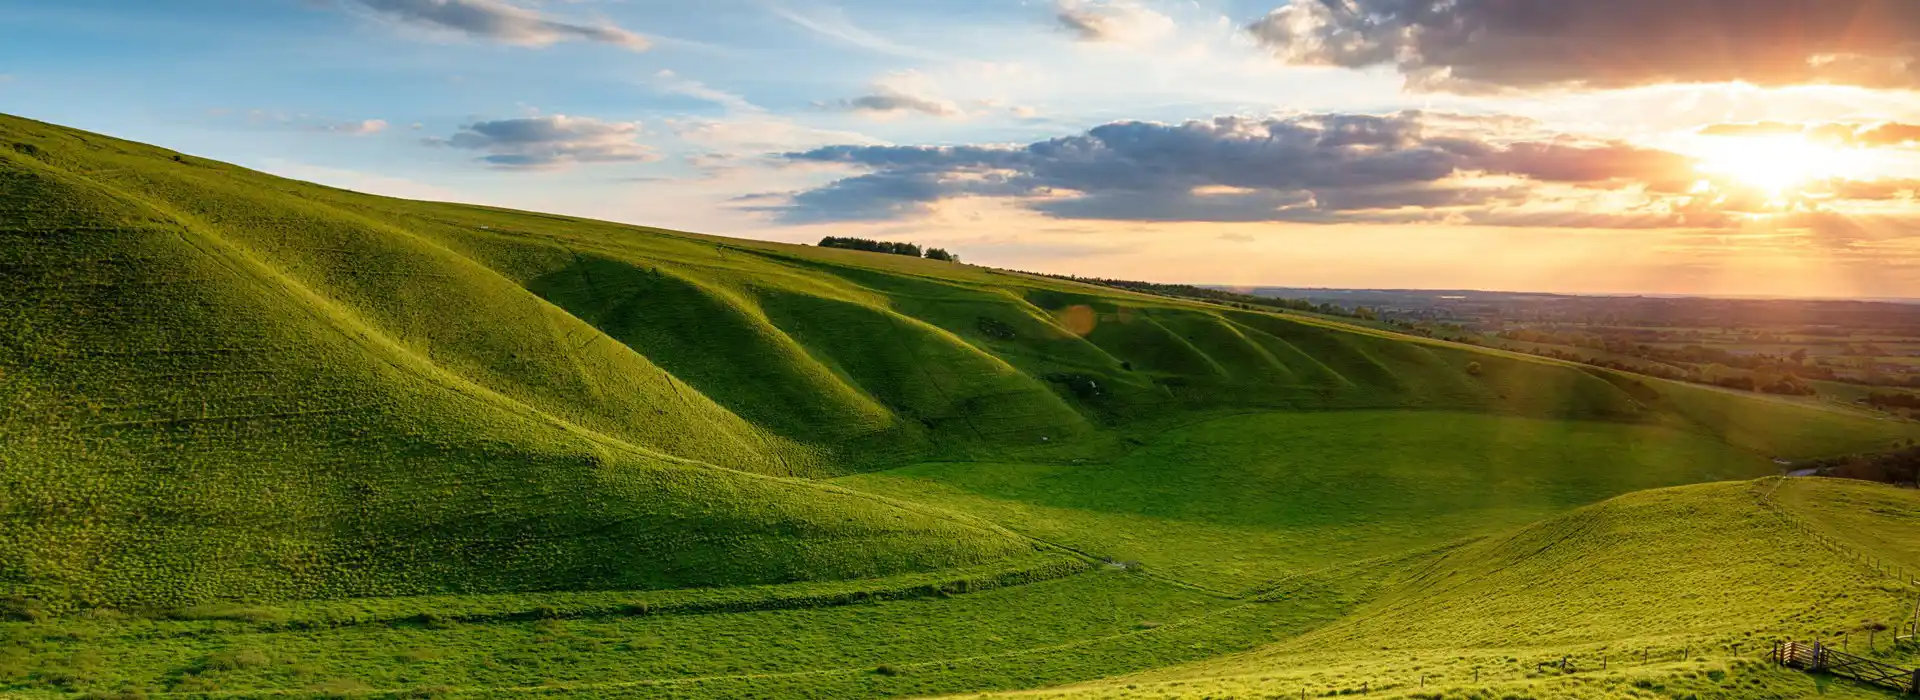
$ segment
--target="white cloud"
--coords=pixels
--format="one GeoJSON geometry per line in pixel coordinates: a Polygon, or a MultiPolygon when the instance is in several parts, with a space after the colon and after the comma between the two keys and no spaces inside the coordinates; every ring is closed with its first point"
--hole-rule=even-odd
{"type": "Polygon", "coordinates": [[[636,141],[642,130],[638,122],[610,122],[589,118],[552,115],[478,122],[466,126],[449,138],[428,140],[429,144],[487,152],[480,161],[502,169],[546,169],[584,163],[648,162],[659,159],[654,150],[636,141]]]}
{"type": "Polygon", "coordinates": [[[326,124],[315,126],[318,130],[335,133],[354,135],[367,135],[376,134],[386,130],[389,125],[385,120],[377,119],[368,119],[355,122],[345,122],[326,124]]]}
{"type": "Polygon", "coordinates": [[[683,78],[672,72],[662,70],[647,84],[665,92],[696,98],[721,106],[727,112],[722,118],[681,118],[664,120],[665,126],[681,139],[712,151],[699,157],[706,166],[717,167],[719,163],[733,163],[768,152],[810,148],[835,143],[879,143],[874,139],[858,133],[805,126],[788,117],[776,115],[735,93],[713,88],[699,81],[683,78]]]}
{"type": "Polygon", "coordinates": [[[854,24],[837,9],[829,9],[810,14],[802,13],[776,3],[770,9],[779,16],[801,27],[844,44],[896,57],[923,60],[942,61],[951,60],[947,55],[902,43],[869,31],[854,24]]]}
{"type": "Polygon", "coordinates": [[[1055,18],[1059,25],[1084,42],[1148,43],[1172,34],[1177,28],[1175,22],[1168,16],[1128,0],[1057,0],[1055,18]]]}

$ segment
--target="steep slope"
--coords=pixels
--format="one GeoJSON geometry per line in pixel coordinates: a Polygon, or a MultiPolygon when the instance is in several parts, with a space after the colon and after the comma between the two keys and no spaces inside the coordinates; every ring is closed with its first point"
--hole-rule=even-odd
{"type": "Polygon", "coordinates": [[[977,563],[1032,552],[1028,543],[984,523],[814,484],[690,462],[619,438],[675,428],[716,456],[755,455],[738,442],[757,430],[709,402],[658,398],[657,422],[586,412],[596,397],[565,403],[540,392],[603,373],[626,382],[600,388],[632,410],[647,398],[616,393],[675,381],[612,341],[597,368],[578,351],[564,357],[580,371],[556,379],[540,376],[555,365],[530,358],[522,372],[491,372],[481,359],[507,363],[593,329],[509,284],[493,291],[483,269],[459,287],[460,264],[401,271],[436,260],[428,249],[394,254],[383,267],[377,245],[330,241],[369,259],[354,269],[314,263],[291,272],[255,247],[292,245],[264,233],[243,245],[191,216],[85,175],[34,147],[0,151],[0,288],[10,289],[0,319],[0,519],[0,584],[8,595],[65,604],[177,605],[213,598],[283,599],[467,591],[675,587],[858,577],[977,563]],[[525,325],[482,329],[461,307],[538,311],[525,325]],[[438,312],[451,321],[408,334],[399,328],[438,312]],[[371,289],[389,279],[438,278],[437,285],[371,289]],[[364,300],[384,296],[393,312],[382,315],[364,300]],[[622,433],[595,432],[595,424],[619,424],[622,433]]]}
{"type": "Polygon", "coordinates": [[[1800,456],[1872,448],[1913,434],[1911,426],[1614,375],[1296,317],[1247,312],[934,261],[695,235],[539,214],[377,197],[278,178],[143,145],[1,115],[0,122],[0,398],[0,592],[70,602],[158,605],[226,598],[281,599],[447,592],[711,586],[875,576],[997,561],[1034,551],[1028,540],[935,503],[902,503],[816,481],[933,461],[1061,461],[1123,458],[1136,434],[1217,412],[1417,408],[1680,429],[1755,454],[1800,456]]]}

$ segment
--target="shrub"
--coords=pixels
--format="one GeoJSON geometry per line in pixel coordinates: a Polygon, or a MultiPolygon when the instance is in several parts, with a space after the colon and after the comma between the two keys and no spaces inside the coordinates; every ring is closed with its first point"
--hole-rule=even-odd
{"type": "Polygon", "coordinates": [[[1105,389],[1092,377],[1086,375],[1074,373],[1053,373],[1043,377],[1048,381],[1065,385],[1074,395],[1082,399],[1096,399],[1105,396],[1105,389]]]}
{"type": "Polygon", "coordinates": [[[1484,371],[1483,365],[1477,361],[1472,361],[1467,364],[1465,370],[1469,375],[1478,377],[1482,375],[1484,371]]]}
{"type": "Polygon", "coordinates": [[[455,623],[453,619],[443,614],[429,612],[414,616],[413,621],[428,629],[441,630],[453,627],[455,623]]]}
{"type": "Polygon", "coordinates": [[[879,675],[891,677],[899,676],[904,674],[904,670],[892,665],[882,664],[873,671],[879,675]]]}
{"type": "Polygon", "coordinates": [[[1012,340],[1017,336],[1016,331],[1011,325],[999,320],[985,317],[980,317],[977,322],[977,326],[981,333],[989,337],[1002,340],[1012,340]]]}

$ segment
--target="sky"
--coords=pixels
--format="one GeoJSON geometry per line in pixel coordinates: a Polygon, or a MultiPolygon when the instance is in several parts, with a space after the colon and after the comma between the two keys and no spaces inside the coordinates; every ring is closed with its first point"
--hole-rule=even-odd
{"type": "Polygon", "coordinates": [[[667,228],[790,242],[852,235],[948,248],[972,263],[1061,274],[1248,286],[1492,289],[1565,292],[1920,298],[1920,3],[1896,0],[698,0],[0,0],[0,111],[157,145],[294,178],[373,193],[557,212],[667,228]]]}

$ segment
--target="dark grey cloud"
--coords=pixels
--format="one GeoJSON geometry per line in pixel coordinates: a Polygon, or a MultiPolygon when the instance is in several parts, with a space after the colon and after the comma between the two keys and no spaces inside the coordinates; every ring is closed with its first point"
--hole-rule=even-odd
{"type": "Polygon", "coordinates": [[[449,138],[428,140],[433,145],[486,152],[479,160],[495,167],[510,169],[538,169],[559,167],[577,163],[645,162],[658,159],[652,150],[637,142],[641,125],[625,122],[610,122],[587,118],[553,115],[537,117],[478,122],[467,125],[449,138]]]}
{"type": "Polygon", "coordinates": [[[635,50],[647,49],[650,43],[639,35],[609,23],[593,24],[567,22],[545,16],[535,11],[500,0],[350,0],[382,16],[417,25],[457,32],[476,38],[523,46],[544,46],[564,41],[579,40],[611,44],[635,50]]]}
{"type": "Polygon", "coordinates": [[[1681,156],[1613,142],[1504,142],[1429,125],[1475,123],[1455,116],[1411,112],[1384,116],[1335,114],[1268,119],[1229,117],[1172,125],[1128,121],[1104,125],[1083,134],[1012,147],[834,146],[779,156],[789,162],[841,164],[871,171],[798,194],[776,211],[787,222],[889,219],[920,213],[943,199],[971,196],[1016,198],[1033,210],[1058,218],[1151,221],[1312,221],[1429,219],[1447,215],[1444,208],[1497,206],[1525,202],[1529,188],[1544,183],[1599,187],[1695,182],[1691,161],[1681,156]],[[1480,184],[1455,177],[1464,173],[1506,176],[1528,184],[1480,184]]]}
{"type": "Polygon", "coordinates": [[[1908,88],[1920,85],[1920,1],[1891,0],[1295,0],[1248,26],[1250,33],[1283,60],[1297,64],[1363,68],[1381,66],[1397,68],[1415,88],[1464,92],[1551,87],[1615,88],[1650,84],[1741,81],[1763,85],[1826,83],[1908,88]]]}

